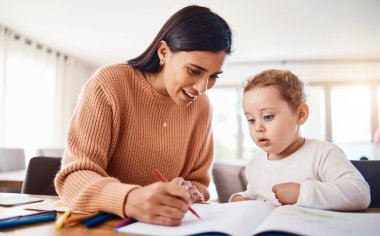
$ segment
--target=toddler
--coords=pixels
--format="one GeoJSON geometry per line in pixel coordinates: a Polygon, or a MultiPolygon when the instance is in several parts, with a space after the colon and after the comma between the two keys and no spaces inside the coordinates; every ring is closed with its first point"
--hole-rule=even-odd
{"type": "Polygon", "coordinates": [[[275,205],[293,204],[308,207],[333,210],[343,210],[347,211],[360,210],[367,208],[370,202],[370,188],[362,176],[349,161],[343,151],[332,143],[313,139],[303,138],[300,133],[300,126],[307,121],[309,110],[306,100],[303,83],[295,75],[288,71],[278,70],[267,70],[260,73],[249,80],[244,88],[243,103],[243,109],[249,125],[250,135],[255,144],[263,150],[252,158],[247,165],[245,171],[248,182],[247,190],[231,196],[230,201],[255,200],[268,201],[275,205]]]}

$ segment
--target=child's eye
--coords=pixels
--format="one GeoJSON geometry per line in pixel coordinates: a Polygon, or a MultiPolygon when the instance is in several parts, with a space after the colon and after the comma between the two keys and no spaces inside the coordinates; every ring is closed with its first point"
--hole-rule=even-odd
{"type": "Polygon", "coordinates": [[[255,119],[247,119],[248,124],[253,125],[255,123],[255,119]]]}
{"type": "Polygon", "coordinates": [[[266,115],[262,118],[264,118],[264,120],[269,121],[273,120],[274,116],[275,115],[266,115]]]}
{"type": "Polygon", "coordinates": [[[193,75],[199,75],[201,72],[192,68],[188,68],[189,73],[193,75]]]}

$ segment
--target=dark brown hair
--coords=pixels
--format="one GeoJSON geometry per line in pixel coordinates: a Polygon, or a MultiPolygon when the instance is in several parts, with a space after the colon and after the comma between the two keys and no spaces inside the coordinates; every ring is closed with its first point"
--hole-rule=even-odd
{"type": "Polygon", "coordinates": [[[165,41],[173,53],[179,51],[208,51],[231,53],[232,35],[230,28],[225,20],[208,8],[194,5],[183,8],[180,10],[167,20],[149,47],[139,56],[127,62],[134,67],[147,72],[154,72],[158,71],[160,67],[157,52],[158,46],[161,41],[165,41]]]}
{"type": "Polygon", "coordinates": [[[306,102],[306,96],[304,92],[304,85],[302,81],[294,74],[287,70],[278,70],[272,69],[270,70],[265,70],[251,78],[247,81],[244,87],[244,93],[254,88],[267,87],[273,86],[277,88],[279,92],[282,97],[290,106],[295,111],[301,104],[306,102]]]}

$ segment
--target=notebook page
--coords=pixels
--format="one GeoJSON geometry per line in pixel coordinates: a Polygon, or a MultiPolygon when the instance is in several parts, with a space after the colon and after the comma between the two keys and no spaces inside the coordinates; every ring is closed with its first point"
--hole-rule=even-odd
{"type": "Polygon", "coordinates": [[[175,235],[186,235],[209,232],[219,232],[231,235],[240,235],[238,236],[250,235],[257,226],[273,211],[274,207],[266,203],[258,201],[243,201],[239,202],[220,204],[195,204],[191,206],[195,209],[202,219],[197,218],[189,212],[187,212],[181,226],[162,226],[138,222],[118,229],[115,231],[120,232],[133,234],[156,235],[164,235],[168,236],[175,235]]]}
{"type": "Polygon", "coordinates": [[[338,212],[293,206],[283,206],[275,209],[271,215],[256,229],[255,234],[270,231],[278,231],[294,233],[304,235],[326,235],[343,236],[364,235],[368,236],[373,235],[380,235],[380,213],[356,213],[338,212]]]}

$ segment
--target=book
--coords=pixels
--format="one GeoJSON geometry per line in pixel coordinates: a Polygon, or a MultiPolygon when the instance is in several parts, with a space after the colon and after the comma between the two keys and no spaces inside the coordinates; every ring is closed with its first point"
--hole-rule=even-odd
{"type": "Polygon", "coordinates": [[[258,201],[243,201],[238,202],[219,204],[193,204],[193,208],[197,211],[201,218],[200,220],[187,211],[180,226],[164,226],[137,222],[114,230],[121,233],[151,235],[185,235],[204,234],[237,235],[241,236],[248,235],[254,235],[277,232],[298,235],[332,235],[336,236],[359,235],[380,235],[380,213],[354,213],[338,212],[308,208],[290,205],[275,207],[266,202],[258,201]]]}

